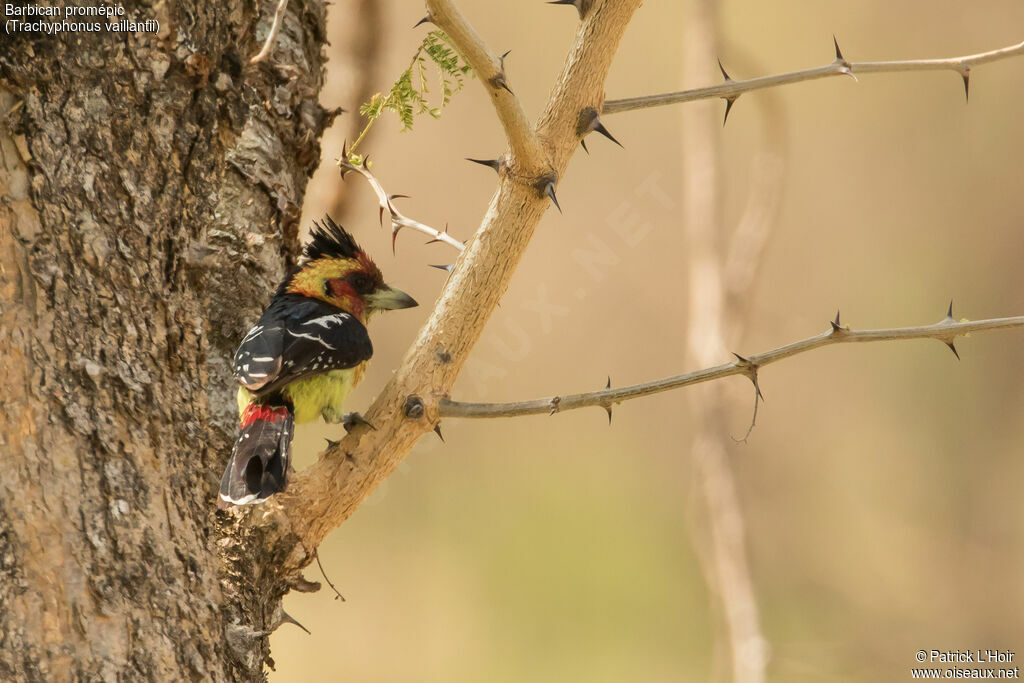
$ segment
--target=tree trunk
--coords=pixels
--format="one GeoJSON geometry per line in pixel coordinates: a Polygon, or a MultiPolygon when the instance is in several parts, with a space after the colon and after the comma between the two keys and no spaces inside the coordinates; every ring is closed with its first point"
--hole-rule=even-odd
{"type": "Polygon", "coordinates": [[[268,633],[279,619],[278,600],[252,600],[260,565],[220,529],[229,516],[215,517],[215,490],[236,428],[229,363],[240,334],[254,320],[296,252],[299,213],[306,183],[320,157],[319,139],[331,117],[316,100],[322,83],[324,9],[321,0],[292,0],[273,51],[264,63],[249,65],[267,33],[277,2],[208,1],[182,0],[127,9],[125,19],[160,21],[160,33],[24,33],[4,36],[0,52],[0,378],[0,680],[261,680],[268,633]]]}

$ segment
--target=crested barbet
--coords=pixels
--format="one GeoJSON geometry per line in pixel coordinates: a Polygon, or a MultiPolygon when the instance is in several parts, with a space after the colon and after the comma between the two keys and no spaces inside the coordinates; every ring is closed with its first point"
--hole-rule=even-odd
{"type": "Polygon", "coordinates": [[[221,482],[218,505],[259,503],[285,488],[289,474],[290,449],[295,424],[309,422],[321,417],[332,423],[347,421],[342,409],[345,398],[362,377],[373,350],[365,324],[376,311],[416,307],[416,301],[403,292],[384,283],[380,270],[347,232],[328,216],[314,227],[299,265],[283,280],[263,314],[241,342],[233,361],[234,376],[238,382],[239,434],[221,482]]]}

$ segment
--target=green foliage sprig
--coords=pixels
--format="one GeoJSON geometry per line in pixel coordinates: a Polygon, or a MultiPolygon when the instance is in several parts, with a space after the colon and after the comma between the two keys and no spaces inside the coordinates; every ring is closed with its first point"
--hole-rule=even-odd
{"type": "Polygon", "coordinates": [[[376,93],[369,101],[361,105],[360,114],[367,118],[367,123],[348,151],[350,162],[357,164],[362,162],[362,156],[355,154],[357,147],[380,116],[386,111],[393,111],[399,118],[403,132],[412,129],[416,115],[427,114],[436,119],[441,116],[442,111],[462,88],[466,77],[472,70],[443,31],[435,30],[427,34],[413,56],[407,69],[402,72],[387,94],[376,93]],[[430,73],[433,69],[437,72],[441,98],[435,106],[430,103],[430,73]]]}

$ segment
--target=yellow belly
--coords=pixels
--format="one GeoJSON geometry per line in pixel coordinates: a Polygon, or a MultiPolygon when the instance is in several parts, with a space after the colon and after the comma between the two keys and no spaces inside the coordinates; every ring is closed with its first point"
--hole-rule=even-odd
{"type": "MultiPolygon", "coordinates": [[[[304,378],[291,383],[282,388],[281,392],[293,405],[295,423],[304,423],[314,421],[322,416],[329,422],[339,422],[343,414],[343,404],[351,390],[359,381],[364,373],[367,363],[364,362],[354,368],[342,370],[336,370],[304,378]]],[[[255,398],[243,387],[239,387],[238,400],[240,413],[255,398]]]]}

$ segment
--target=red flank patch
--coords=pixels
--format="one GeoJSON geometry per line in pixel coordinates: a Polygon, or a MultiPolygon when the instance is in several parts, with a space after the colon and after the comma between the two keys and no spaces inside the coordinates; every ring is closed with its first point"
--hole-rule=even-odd
{"type": "Polygon", "coordinates": [[[241,416],[241,420],[240,429],[244,429],[255,422],[264,421],[275,422],[286,419],[289,415],[289,409],[286,405],[277,407],[257,404],[251,404],[246,407],[241,416]]]}

